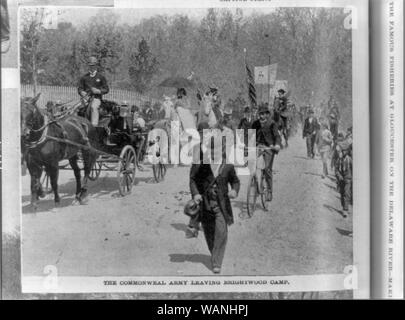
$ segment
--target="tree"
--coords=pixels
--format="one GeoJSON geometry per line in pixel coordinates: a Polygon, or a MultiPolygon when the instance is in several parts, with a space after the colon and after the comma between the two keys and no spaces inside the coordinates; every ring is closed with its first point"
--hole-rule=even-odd
{"type": "Polygon", "coordinates": [[[38,79],[39,83],[62,86],[76,85],[78,76],[78,71],[79,69],[75,57],[75,39],[77,32],[71,23],[67,23],[63,22],[58,24],[57,28],[52,30],[47,30],[42,37],[41,41],[40,50],[47,58],[47,62],[42,67],[43,71],[39,74],[38,79]]]}
{"type": "Polygon", "coordinates": [[[81,41],[76,44],[83,65],[85,64],[90,56],[96,56],[100,63],[101,69],[107,73],[107,78],[111,78],[113,84],[118,67],[122,60],[122,55],[124,48],[122,37],[122,28],[118,26],[119,17],[115,14],[111,14],[111,10],[103,10],[93,17],[81,32],[81,41]]]}
{"type": "Polygon", "coordinates": [[[138,52],[134,52],[130,57],[129,75],[131,80],[132,85],[139,93],[144,93],[149,86],[153,77],[157,70],[158,63],[156,59],[150,51],[150,48],[146,40],[142,38],[138,45],[138,52]]]}
{"type": "Polygon", "coordinates": [[[30,9],[24,9],[22,12],[22,18],[23,24],[21,30],[21,34],[22,40],[20,44],[21,48],[21,83],[29,83],[33,84],[35,96],[37,92],[38,78],[38,73],[40,69],[47,61],[47,57],[40,50],[40,42],[44,32],[44,20],[46,17],[46,12],[42,7],[34,10],[30,9]]]}

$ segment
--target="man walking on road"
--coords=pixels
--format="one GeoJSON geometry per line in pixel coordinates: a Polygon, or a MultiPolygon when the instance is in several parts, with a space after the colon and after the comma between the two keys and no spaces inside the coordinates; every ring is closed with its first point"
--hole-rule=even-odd
{"type": "Polygon", "coordinates": [[[215,273],[220,273],[225,252],[228,234],[228,226],[234,222],[230,198],[236,198],[239,192],[240,186],[240,181],[236,174],[234,165],[223,163],[219,164],[193,164],[190,173],[190,189],[194,201],[200,204],[201,208],[199,216],[204,232],[205,238],[211,255],[212,271],[215,273]],[[232,186],[229,192],[228,185],[232,186]]]}
{"type": "Polygon", "coordinates": [[[337,148],[337,159],[335,163],[335,172],[337,181],[337,185],[341,198],[341,204],[344,212],[344,216],[346,218],[349,204],[352,204],[352,159],[349,154],[350,150],[350,144],[345,140],[338,143],[337,148]]]}
{"type": "Polygon", "coordinates": [[[321,156],[323,166],[323,170],[322,179],[323,179],[328,176],[328,159],[330,155],[332,143],[333,143],[333,137],[328,127],[325,119],[320,119],[320,122],[321,128],[318,132],[316,139],[316,143],[318,148],[319,153],[321,156]]]}
{"type": "Polygon", "coordinates": [[[317,120],[314,116],[314,112],[312,109],[309,111],[309,115],[308,117],[305,121],[303,131],[303,136],[306,140],[307,150],[307,154],[308,158],[314,158],[315,154],[314,151],[314,147],[317,134],[317,133],[319,129],[319,125],[317,120]]]}

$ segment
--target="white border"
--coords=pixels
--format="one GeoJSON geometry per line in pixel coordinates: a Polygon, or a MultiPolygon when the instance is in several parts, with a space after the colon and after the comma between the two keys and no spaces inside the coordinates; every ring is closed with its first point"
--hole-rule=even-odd
{"type": "MultiPolygon", "coordinates": [[[[368,81],[368,4],[366,0],[357,0],[311,1],[307,0],[297,1],[288,0],[278,1],[263,1],[227,2],[210,0],[186,2],[182,0],[162,1],[158,0],[136,1],[115,0],[115,6],[120,8],[124,6],[142,8],[167,8],[180,7],[194,8],[217,7],[280,7],[356,7],[359,20],[358,28],[352,30],[353,55],[353,104],[354,150],[354,169],[355,175],[354,180],[353,255],[354,266],[352,275],[358,275],[358,279],[352,279],[357,284],[359,289],[354,291],[354,298],[369,298],[369,280],[370,236],[368,227],[370,223],[369,190],[369,124],[368,81]]],[[[321,291],[351,289],[344,286],[344,279],[348,279],[346,275],[313,275],[311,276],[295,276],[281,277],[283,279],[291,279],[298,289],[292,291],[321,291]],[[336,279],[340,279],[340,285],[331,285],[336,283],[336,279]]],[[[56,292],[108,292],[104,285],[100,290],[100,278],[90,277],[58,277],[59,285],[56,292]]],[[[186,289],[182,287],[171,287],[178,292],[187,292],[220,291],[225,292],[260,291],[260,287],[246,288],[238,286],[231,288],[218,288],[199,286],[198,288],[186,289]]],[[[22,277],[23,292],[45,292],[43,284],[44,277],[22,277]]],[[[155,288],[144,288],[140,291],[136,290],[131,286],[129,290],[122,288],[121,292],[157,292],[155,288]]],[[[292,287],[288,288],[277,286],[271,286],[263,291],[291,291],[292,287]]],[[[255,279],[259,278],[276,279],[280,277],[268,277],[254,276],[255,279]]],[[[247,277],[232,276],[231,278],[239,279],[247,277]]],[[[214,277],[207,277],[211,280],[218,279],[214,277]]],[[[161,292],[174,292],[170,290],[161,292]]],[[[202,280],[205,277],[197,277],[202,280]]],[[[155,279],[160,277],[149,277],[155,279]]],[[[3,113],[6,117],[8,113],[3,113]]]]}

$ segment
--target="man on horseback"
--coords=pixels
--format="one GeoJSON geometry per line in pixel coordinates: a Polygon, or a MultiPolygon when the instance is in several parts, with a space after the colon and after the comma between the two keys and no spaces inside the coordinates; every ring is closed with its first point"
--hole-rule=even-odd
{"type": "Polygon", "coordinates": [[[187,93],[185,89],[186,88],[178,88],[176,94],[177,99],[175,100],[174,104],[174,108],[181,107],[185,109],[190,109],[190,103],[187,97],[187,93]]]}
{"type": "Polygon", "coordinates": [[[78,88],[78,92],[82,99],[88,103],[90,115],[91,122],[94,127],[98,126],[99,118],[99,108],[101,104],[102,96],[109,92],[109,87],[107,83],[106,79],[102,74],[98,72],[98,61],[96,57],[93,56],[89,58],[88,67],[89,65],[89,72],[82,76],[79,82],[78,88]]]}
{"type": "Polygon", "coordinates": [[[279,89],[278,92],[278,97],[275,98],[274,107],[275,111],[279,114],[281,121],[282,127],[281,129],[283,133],[286,142],[286,146],[288,146],[288,117],[287,110],[288,106],[287,104],[288,102],[285,90],[283,89],[279,89]]]}
{"type": "Polygon", "coordinates": [[[223,127],[223,112],[221,108],[222,104],[222,102],[218,89],[214,86],[212,87],[210,87],[208,93],[210,93],[212,94],[213,102],[213,111],[217,120],[218,125],[219,129],[222,129],[223,127]]]}

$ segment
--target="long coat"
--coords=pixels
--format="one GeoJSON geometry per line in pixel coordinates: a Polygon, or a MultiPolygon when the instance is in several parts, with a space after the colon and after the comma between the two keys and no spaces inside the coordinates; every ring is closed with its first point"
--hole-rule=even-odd
{"type": "Polygon", "coordinates": [[[320,128],[320,126],[318,122],[314,116],[313,119],[311,123],[309,122],[309,118],[305,119],[303,130],[303,137],[305,137],[309,135],[315,135],[320,128]]]}
{"type": "MultiPolygon", "coordinates": [[[[221,210],[228,225],[232,225],[234,221],[231,203],[228,195],[229,189],[228,185],[230,184],[232,189],[239,193],[240,185],[240,181],[236,174],[234,166],[230,164],[224,164],[220,170],[216,181],[218,193],[218,203],[221,210]]],[[[197,194],[201,194],[203,198],[202,205],[202,215],[201,219],[204,219],[204,214],[210,209],[208,195],[207,197],[208,192],[205,192],[214,178],[214,175],[209,164],[193,164],[190,171],[190,190],[193,197],[197,194]]]]}

